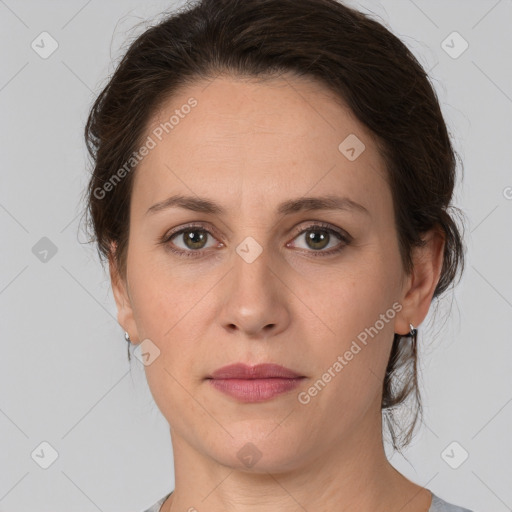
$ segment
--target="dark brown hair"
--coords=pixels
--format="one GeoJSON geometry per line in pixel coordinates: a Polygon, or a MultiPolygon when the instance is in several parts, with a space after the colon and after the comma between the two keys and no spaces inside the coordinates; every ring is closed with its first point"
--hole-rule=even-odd
{"type": "MultiPolygon", "coordinates": [[[[201,79],[213,79],[220,74],[262,79],[288,73],[316,80],[326,86],[351,109],[357,118],[373,132],[387,167],[402,261],[406,274],[412,271],[412,249],[423,244],[421,235],[432,228],[442,231],[445,238],[443,268],[433,297],[440,296],[463,270],[465,249],[462,237],[450,212],[456,177],[456,158],[435,92],[424,69],[405,45],[379,22],[334,0],[202,0],[188,3],[177,11],[166,13],[163,19],[145,31],[132,42],[110,79],[92,106],[85,129],[86,144],[93,161],[93,169],[87,192],[87,217],[101,258],[115,264],[122,278],[126,277],[126,257],[129,229],[129,209],[135,165],[127,170],[126,163],[143,142],[146,126],[161,104],[180,88],[201,79]]],[[[417,378],[417,346],[402,342],[402,336],[395,334],[383,387],[382,404],[390,430],[394,448],[399,450],[410,441],[421,407],[417,378]],[[414,419],[400,444],[395,432],[393,410],[411,396],[416,400],[414,419]]]]}

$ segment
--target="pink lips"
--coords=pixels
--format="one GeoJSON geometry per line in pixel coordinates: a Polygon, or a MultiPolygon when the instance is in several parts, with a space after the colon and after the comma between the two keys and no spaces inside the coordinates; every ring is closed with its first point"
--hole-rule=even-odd
{"type": "Polygon", "coordinates": [[[304,377],[291,370],[276,364],[261,364],[254,366],[249,366],[241,363],[237,363],[220,368],[207,377],[211,385],[218,390],[242,402],[259,402],[268,400],[278,395],[296,388],[304,377]]]}

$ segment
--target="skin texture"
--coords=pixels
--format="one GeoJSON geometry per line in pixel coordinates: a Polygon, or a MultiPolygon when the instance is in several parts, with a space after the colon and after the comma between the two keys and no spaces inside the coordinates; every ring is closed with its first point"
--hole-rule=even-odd
{"type": "Polygon", "coordinates": [[[414,274],[405,275],[399,255],[391,193],[386,180],[386,168],[371,133],[321,83],[289,75],[263,82],[222,75],[211,81],[190,84],[167,100],[147,125],[147,136],[193,96],[198,103],[145,157],[134,175],[126,280],[120,277],[111,259],[111,277],[120,323],[135,344],[149,338],[161,353],[145,370],[152,396],[170,425],[175,465],[175,491],[161,511],[295,511],[302,510],[427,512],[431,501],[430,492],[405,478],[390,465],[384,453],[380,405],[382,385],[394,333],[408,334],[410,322],[417,327],[426,317],[441,270],[443,239],[436,231],[427,234],[428,245],[416,252],[414,274]],[[219,367],[239,361],[251,364],[275,362],[306,376],[300,388],[260,403],[241,403],[212,388],[205,377],[219,367]],[[298,402],[297,394],[313,385],[365,329],[371,326],[397,302],[401,308],[307,405],[298,402]],[[277,205],[286,200],[327,194],[346,196],[367,208],[368,216],[354,211],[301,211],[285,215],[276,214],[277,205]],[[146,215],[148,207],[177,193],[208,198],[223,205],[227,213],[220,215],[173,208],[146,215]],[[306,236],[319,221],[349,233],[353,240],[347,244],[331,233],[329,243],[308,244],[306,236]],[[366,148],[356,160],[350,161],[337,148],[349,134],[356,134],[366,148]],[[157,243],[166,234],[191,222],[201,224],[194,232],[197,243],[186,245],[183,234],[164,244],[157,243]],[[254,238],[263,250],[250,264],[235,249],[248,237],[254,238]],[[248,442],[256,446],[262,457],[249,469],[237,455],[248,442]],[[177,250],[202,252],[200,257],[178,256],[167,249],[173,244],[177,250]],[[342,246],[341,252],[327,256],[317,255],[342,246]],[[201,246],[197,241],[202,232],[206,238],[201,246]]]}

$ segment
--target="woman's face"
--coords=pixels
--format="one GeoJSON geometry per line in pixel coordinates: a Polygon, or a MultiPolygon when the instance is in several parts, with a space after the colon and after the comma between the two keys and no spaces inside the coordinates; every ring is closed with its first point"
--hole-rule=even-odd
{"type": "Polygon", "coordinates": [[[113,281],[120,322],[136,343],[145,340],[141,350],[148,353],[145,370],[153,398],[171,426],[174,446],[185,446],[224,465],[241,468],[254,464],[254,472],[298,467],[334,450],[358,450],[372,436],[380,441],[380,405],[383,379],[394,333],[408,333],[410,321],[417,325],[427,313],[429,298],[423,306],[409,293],[412,281],[403,272],[395,227],[391,192],[385,178],[386,169],[370,133],[318,83],[290,76],[262,83],[225,77],[190,85],[168,100],[150,122],[144,139],[148,152],[135,172],[132,199],[126,282],[113,281]],[[240,362],[250,365],[273,363],[289,368],[302,377],[289,391],[245,400],[221,391],[208,376],[221,367],[240,362]],[[166,205],[168,197],[188,198],[166,205]],[[317,208],[328,196],[332,202],[317,208]]]}

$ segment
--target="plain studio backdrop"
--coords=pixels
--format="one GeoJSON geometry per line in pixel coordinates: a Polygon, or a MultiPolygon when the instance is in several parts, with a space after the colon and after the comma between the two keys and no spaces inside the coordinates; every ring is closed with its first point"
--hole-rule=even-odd
{"type": "MultiPolygon", "coordinates": [[[[0,0],[1,55],[0,82],[1,169],[0,212],[2,263],[0,277],[1,337],[0,378],[0,511],[139,511],[174,488],[172,450],[167,422],[155,406],[145,380],[143,365],[133,356],[130,370],[122,328],[118,324],[108,276],[102,269],[94,249],[78,231],[88,163],[82,132],[89,107],[116,63],[127,40],[142,32],[146,25],[135,25],[179,4],[170,1],[100,0],[46,1],[0,0]]],[[[512,186],[510,124],[512,113],[512,3],[508,0],[386,0],[380,1],[347,2],[381,21],[408,45],[432,77],[456,149],[464,161],[464,180],[458,183],[454,204],[467,214],[467,269],[461,282],[420,325],[420,376],[425,420],[404,456],[394,454],[390,461],[409,478],[451,502],[482,512],[512,511],[512,382],[512,240],[512,186]]]]}

